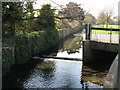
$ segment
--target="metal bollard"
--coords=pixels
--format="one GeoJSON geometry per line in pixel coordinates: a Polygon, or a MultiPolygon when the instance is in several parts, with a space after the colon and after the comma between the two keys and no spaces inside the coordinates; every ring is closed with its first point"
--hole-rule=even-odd
{"type": "Polygon", "coordinates": [[[90,40],[91,28],[91,24],[87,24],[85,25],[86,33],[86,40],[90,40]]]}

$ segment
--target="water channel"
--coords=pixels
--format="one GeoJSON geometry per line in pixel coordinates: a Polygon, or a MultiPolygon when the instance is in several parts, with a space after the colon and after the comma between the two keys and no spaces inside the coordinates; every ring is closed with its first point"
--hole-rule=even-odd
{"type": "MultiPolygon", "coordinates": [[[[49,58],[45,58],[44,61],[36,60],[31,60],[27,63],[26,64],[21,66],[17,66],[17,68],[13,68],[9,74],[3,77],[3,88],[20,88],[24,89],[29,88],[89,88],[103,88],[103,86],[108,70],[110,65],[107,64],[103,62],[97,62],[91,63],[87,65],[83,65],[83,62],[81,61],[66,60],[49,58]]],[[[43,53],[44,55],[51,56],[70,58],[77,58],[82,59],[82,38],[80,33],[77,33],[68,38],[60,43],[58,48],[51,48],[51,50],[49,50],[53,52],[45,53],[43,53]]]]}

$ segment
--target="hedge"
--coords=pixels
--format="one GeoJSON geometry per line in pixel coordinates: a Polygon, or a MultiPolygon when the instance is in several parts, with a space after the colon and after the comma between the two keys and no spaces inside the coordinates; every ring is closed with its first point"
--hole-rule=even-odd
{"type": "Polygon", "coordinates": [[[27,62],[31,57],[49,48],[56,45],[58,42],[59,41],[58,32],[56,29],[50,30],[53,28],[49,28],[49,30],[43,31],[36,31],[26,34],[17,35],[12,38],[8,38],[5,40],[8,40],[5,42],[4,42],[5,38],[4,40],[3,38],[3,42],[4,46],[3,44],[2,51],[2,60],[3,58],[2,62],[3,74],[4,75],[8,72],[9,72],[11,67],[16,64],[16,65],[19,64],[23,64],[27,62]],[[13,44],[11,47],[10,42],[7,46],[5,43],[7,43],[8,43],[8,41],[11,41],[13,42],[13,44]]]}

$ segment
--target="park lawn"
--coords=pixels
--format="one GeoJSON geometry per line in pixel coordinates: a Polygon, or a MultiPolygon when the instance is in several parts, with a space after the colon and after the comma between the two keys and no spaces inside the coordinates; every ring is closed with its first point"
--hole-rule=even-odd
{"type": "MultiPolygon", "coordinates": [[[[120,30],[120,25],[108,25],[108,29],[109,28],[118,29],[119,28],[120,30]]],[[[91,27],[102,28],[106,28],[107,26],[104,24],[100,24],[102,25],[94,25],[91,27]]]]}
{"type": "MultiPolygon", "coordinates": [[[[113,34],[114,35],[119,34],[119,31],[111,31],[99,30],[92,30],[92,33],[95,34],[113,34]]],[[[108,25],[108,29],[109,28],[113,29],[111,28],[115,29],[119,29],[118,28],[120,29],[120,25],[108,25]]],[[[91,27],[102,28],[106,28],[106,25],[94,25],[91,27]]]]}
{"type": "Polygon", "coordinates": [[[98,30],[92,30],[92,33],[95,34],[113,34],[114,35],[119,34],[119,31],[110,31],[98,30]]]}

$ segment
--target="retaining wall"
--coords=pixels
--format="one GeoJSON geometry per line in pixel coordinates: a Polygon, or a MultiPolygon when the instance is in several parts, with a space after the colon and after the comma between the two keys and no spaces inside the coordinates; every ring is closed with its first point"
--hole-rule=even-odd
{"type": "Polygon", "coordinates": [[[106,44],[103,43],[99,44],[98,42],[98,45],[96,41],[95,43],[91,41],[83,41],[83,61],[84,65],[86,63],[92,62],[98,60],[102,60],[106,61],[107,64],[107,61],[113,61],[116,56],[118,53],[118,45],[106,44]],[[115,46],[114,47],[114,48],[111,47],[115,46]],[[105,48],[106,47],[108,48],[105,48]]]}

